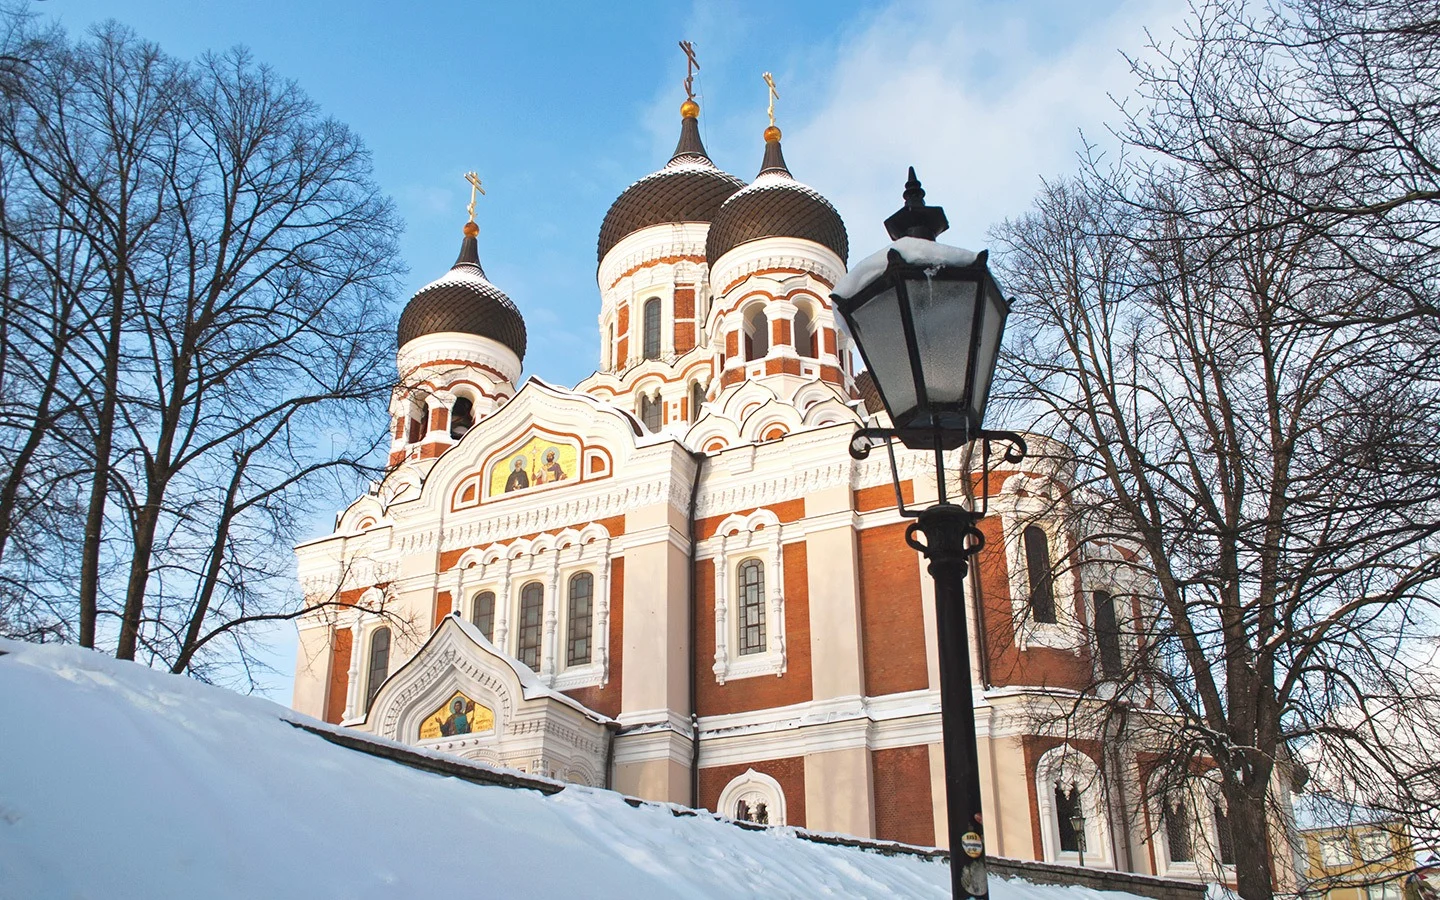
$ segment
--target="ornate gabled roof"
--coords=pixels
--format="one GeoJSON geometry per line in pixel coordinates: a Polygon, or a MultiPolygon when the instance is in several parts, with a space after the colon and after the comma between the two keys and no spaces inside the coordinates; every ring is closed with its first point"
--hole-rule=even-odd
{"type": "Polygon", "coordinates": [[[698,106],[691,104],[683,108],[681,133],[674,155],[665,167],[635,182],[618,197],[608,211],[599,233],[598,256],[599,261],[623,238],[643,228],[660,224],[687,222],[710,222],[726,198],[744,186],[743,180],[719,169],[708,157],[698,130],[698,106]]]}
{"type": "Polygon", "coordinates": [[[479,262],[477,240],[478,228],[468,222],[460,253],[456,262],[446,274],[418,290],[401,313],[398,329],[398,344],[402,346],[421,335],[443,332],[460,332],[490,338],[510,348],[523,363],[527,342],[525,324],[517,308],[507,295],[488,280],[479,262]]]}
{"type": "Polygon", "coordinates": [[[832,204],[815,190],[795,180],[786,166],[781,148],[779,129],[772,126],[766,130],[766,148],[759,175],[753,183],[728,198],[714,218],[707,238],[706,256],[712,266],[726,253],[742,244],[769,237],[793,237],[813,241],[832,250],[844,261],[848,255],[848,237],[842,220],[832,204]]]}

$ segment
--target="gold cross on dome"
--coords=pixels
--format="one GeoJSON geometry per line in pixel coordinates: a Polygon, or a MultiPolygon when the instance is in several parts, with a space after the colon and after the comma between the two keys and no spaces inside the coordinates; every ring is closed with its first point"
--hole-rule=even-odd
{"type": "Polygon", "coordinates": [[[482,195],[485,194],[481,181],[476,172],[471,172],[465,173],[465,179],[471,184],[471,192],[470,201],[468,207],[469,221],[474,222],[475,214],[476,192],[482,195]]]}
{"type": "Polygon", "coordinates": [[[678,44],[687,57],[687,75],[684,84],[688,100],[694,100],[693,85],[693,74],[700,69],[692,41],[682,41],[678,44]]]}
{"type": "Polygon", "coordinates": [[[767,84],[769,99],[768,109],[769,123],[772,128],[775,124],[774,102],[779,96],[771,73],[765,72],[763,75],[763,81],[767,84]]]}

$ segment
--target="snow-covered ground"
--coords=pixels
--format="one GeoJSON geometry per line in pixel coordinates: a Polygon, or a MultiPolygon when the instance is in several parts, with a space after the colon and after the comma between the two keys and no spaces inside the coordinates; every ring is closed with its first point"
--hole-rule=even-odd
{"type": "MultiPolygon", "coordinates": [[[[949,869],[941,862],[812,843],[785,829],[752,832],[707,816],[676,816],[663,804],[630,805],[612,792],[572,787],[548,796],[532,790],[480,785],[421,771],[333,744],[288,723],[308,720],[281,706],[74,648],[0,642],[0,887],[2,900],[54,898],[308,898],[524,898],[947,897],[949,869]]],[[[1119,900],[1129,895],[991,879],[995,900],[1119,900]]]]}

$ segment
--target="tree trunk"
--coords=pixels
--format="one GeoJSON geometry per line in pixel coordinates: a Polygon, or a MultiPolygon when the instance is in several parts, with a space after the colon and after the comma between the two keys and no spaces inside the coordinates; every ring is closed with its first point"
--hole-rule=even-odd
{"type": "Polygon", "coordinates": [[[79,589],[79,644],[85,647],[94,647],[98,612],[99,566],[106,505],[108,500],[113,432],[117,404],[120,337],[124,318],[124,267],[123,258],[112,273],[111,312],[104,348],[105,357],[100,412],[95,431],[94,466],[85,525],[79,589]]]}
{"type": "Polygon", "coordinates": [[[1270,900],[1273,896],[1272,870],[1266,810],[1266,799],[1263,790],[1258,797],[1244,790],[1236,792],[1238,796],[1228,801],[1228,812],[1234,851],[1238,893],[1245,900],[1270,900]]]}

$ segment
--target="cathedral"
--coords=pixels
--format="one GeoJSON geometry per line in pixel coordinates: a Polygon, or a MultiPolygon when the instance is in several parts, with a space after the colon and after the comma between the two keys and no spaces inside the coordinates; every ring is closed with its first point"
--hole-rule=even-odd
{"type": "MultiPolygon", "coordinates": [[[[294,705],[300,712],[406,744],[649,799],[707,808],[735,819],[928,846],[947,846],[934,592],[922,558],[906,544],[899,503],[924,505],[938,496],[933,456],[902,450],[857,461],[847,451],[855,429],[888,421],[829,300],[851,250],[837,209],[792,172],[773,121],[755,147],[759,170],[750,181],[717,167],[700,139],[698,103],[684,101],[674,156],[620,193],[598,229],[599,370],[571,388],[521,376],[528,335],[519,306],[484,274],[471,210],[454,267],[411,297],[400,318],[388,474],[338,516],[333,533],[297,547],[299,576],[311,610],[300,622],[294,705]]],[[[985,545],[966,587],[988,853],[1001,856],[1177,877],[1211,878],[1226,865],[1223,810],[1216,802],[1136,807],[1139,754],[1108,752],[1097,735],[1065,733],[1036,714],[1093,685],[1132,651],[1134,610],[1101,569],[1061,564],[1068,542],[1060,523],[1046,520],[1050,481],[1030,462],[991,472],[985,545]]]]}

